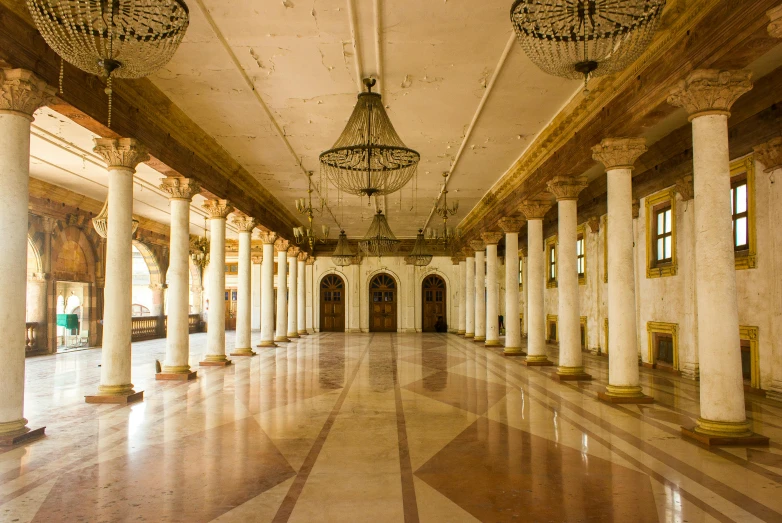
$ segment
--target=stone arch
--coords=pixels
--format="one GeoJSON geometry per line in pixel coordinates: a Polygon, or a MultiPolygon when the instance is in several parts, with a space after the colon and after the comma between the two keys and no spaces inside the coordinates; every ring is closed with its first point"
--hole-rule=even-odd
{"type": "Polygon", "coordinates": [[[75,226],[66,226],[52,239],[52,272],[55,280],[77,281],[91,283],[96,282],[96,259],[94,246],[82,229],[75,226]]]}
{"type": "Polygon", "coordinates": [[[28,279],[34,274],[43,272],[41,256],[39,249],[32,237],[28,234],[27,241],[28,239],[27,256],[28,279]]]}
{"type": "Polygon", "coordinates": [[[141,254],[146,264],[150,274],[150,285],[163,284],[165,276],[161,268],[161,264],[152,248],[146,244],[138,240],[133,240],[132,243],[141,254]]]}

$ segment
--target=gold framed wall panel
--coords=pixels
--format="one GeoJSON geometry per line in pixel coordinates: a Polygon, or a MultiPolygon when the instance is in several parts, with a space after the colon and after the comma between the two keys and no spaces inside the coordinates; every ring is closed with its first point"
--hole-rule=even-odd
{"type": "Polygon", "coordinates": [[[558,326],[558,316],[550,314],[546,316],[546,341],[554,343],[558,342],[558,337],[559,333],[558,326]],[[556,331],[555,329],[556,335],[554,339],[550,339],[550,326],[552,323],[555,325],[556,331]]]}
{"type": "Polygon", "coordinates": [[[749,341],[750,346],[751,366],[751,375],[750,386],[757,389],[761,388],[760,380],[759,361],[759,353],[758,344],[759,328],[756,326],[739,326],[740,340],[749,341]]]}
{"type": "Polygon", "coordinates": [[[672,323],[647,321],[648,345],[648,362],[654,366],[656,360],[654,357],[654,334],[668,334],[672,336],[673,342],[673,369],[679,371],[679,341],[678,332],[679,328],[678,324],[672,323]]]}

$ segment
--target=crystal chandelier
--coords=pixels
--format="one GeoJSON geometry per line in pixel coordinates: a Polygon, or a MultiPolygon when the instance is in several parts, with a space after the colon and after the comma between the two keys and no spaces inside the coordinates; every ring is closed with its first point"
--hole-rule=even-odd
{"type": "Polygon", "coordinates": [[[386,218],[382,211],[378,209],[367,232],[364,237],[359,243],[361,250],[369,256],[382,256],[395,253],[398,250],[400,242],[394,235],[389,226],[386,218]]]}
{"type": "Polygon", "coordinates": [[[424,235],[423,230],[419,228],[414,246],[409,256],[405,258],[406,261],[416,266],[427,266],[432,262],[433,255],[428,249],[424,235]]]}
{"type": "Polygon", "coordinates": [[[443,219],[442,231],[435,228],[427,228],[426,233],[426,238],[430,241],[438,243],[442,243],[445,248],[457,241],[461,238],[461,230],[448,227],[447,222],[449,216],[455,215],[458,211],[459,205],[458,201],[454,202],[451,206],[448,205],[447,198],[448,191],[445,179],[448,177],[449,173],[444,171],[443,176],[444,180],[442,193],[443,197],[442,206],[438,205],[438,199],[435,199],[435,203],[434,212],[443,219]]]}
{"type": "Polygon", "coordinates": [[[420,157],[419,153],[406,147],[397,134],[382,104],[381,95],[371,90],[375,83],[374,79],[367,78],[363,80],[368,92],[359,93],[357,103],[349,120],[342,133],[331,149],[319,154],[321,169],[335,186],[348,193],[360,196],[368,196],[389,194],[401,189],[415,174],[420,157]]]}
{"type": "Polygon", "coordinates": [[[204,235],[201,237],[191,237],[189,248],[191,259],[194,265],[198,267],[203,275],[204,268],[209,264],[210,243],[206,236],[206,224],[207,220],[205,216],[204,221],[204,235]]]}
{"type": "MultiPolygon", "coordinates": [[[[317,237],[313,227],[314,215],[315,210],[312,205],[312,177],[313,173],[311,171],[307,173],[308,177],[308,194],[307,199],[301,198],[295,200],[297,211],[301,214],[307,215],[309,224],[306,228],[302,226],[293,228],[295,243],[298,245],[306,241],[310,247],[310,251],[314,253],[314,246],[316,241],[325,243],[329,235],[330,229],[327,225],[321,225],[322,237],[317,237]]],[[[321,212],[324,204],[321,199],[321,208],[319,212],[321,212]]]]}
{"type": "Polygon", "coordinates": [[[26,0],[35,24],[49,46],[62,58],[85,72],[106,77],[106,92],[109,96],[109,127],[111,122],[112,78],[138,78],[147,76],[166,64],[172,57],[185,33],[189,23],[189,11],[183,0],[26,0]]]}
{"type": "Polygon", "coordinates": [[[649,46],[665,4],[665,0],[516,0],[511,9],[510,17],[519,42],[532,62],[549,74],[571,79],[584,79],[585,87],[590,77],[602,76],[622,70],[635,60],[649,46]]]}
{"type": "Polygon", "coordinates": [[[355,256],[355,255],[350,247],[345,231],[341,230],[337,241],[337,245],[335,250],[331,257],[334,264],[338,266],[347,266],[351,264],[355,256]]]}

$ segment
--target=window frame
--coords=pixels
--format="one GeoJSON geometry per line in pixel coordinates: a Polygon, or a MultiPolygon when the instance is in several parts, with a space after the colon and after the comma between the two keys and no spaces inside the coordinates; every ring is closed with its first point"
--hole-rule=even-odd
{"type": "Polygon", "coordinates": [[[557,236],[555,235],[548,239],[545,244],[546,266],[546,288],[554,288],[558,287],[558,267],[557,236]],[[551,277],[552,271],[552,265],[553,267],[553,277],[551,277]],[[553,253],[553,262],[552,259],[552,251],[553,253]]]}
{"type": "Polygon", "coordinates": [[[583,273],[578,273],[578,281],[579,285],[586,285],[587,264],[586,243],[586,229],[583,224],[577,228],[577,243],[576,247],[577,265],[577,271],[578,269],[579,261],[583,258],[583,273]],[[578,242],[582,242],[582,253],[579,257],[578,252],[578,242]]]}
{"type": "Polygon", "coordinates": [[[677,223],[676,208],[677,204],[675,188],[670,188],[649,196],[645,198],[646,218],[646,251],[647,265],[646,278],[652,278],[674,276],[678,273],[677,244],[677,223]],[[657,221],[657,212],[670,206],[671,216],[671,259],[659,263],[656,258],[656,246],[658,237],[656,233],[657,221]]]}
{"type": "Polygon", "coordinates": [[[735,232],[732,228],[732,235],[734,247],[735,259],[735,269],[740,270],[753,269],[757,267],[757,244],[756,221],[755,190],[755,159],[753,154],[730,162],[731,192],[734,188],[734,184],[740,180],[746,180],[747,190],[747,232],[748,248],[739,250],[735,250],[735,232]]]}

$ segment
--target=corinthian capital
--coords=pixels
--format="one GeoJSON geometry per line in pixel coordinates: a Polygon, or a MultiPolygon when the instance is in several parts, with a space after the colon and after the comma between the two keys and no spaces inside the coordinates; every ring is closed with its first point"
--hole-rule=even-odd
{"type": "Polygon", "coordinates": [[[461,249],[465,256],[465,259],[471,257],[473,257],[475,252],[471,247],[464,247],[461,249]]]}
{"type": "Polygon", "coordinates": [[[32,115],[38,108],[49,104],[53,101],[56,90],[30,71],[22,69],[0,69],[0,113],[15,113],[32,120],[32,115]]]}
{"type": "Polygon", "coordinates": [[[505,217],[498,220],[498,226],[506,233],[518,233],[521,228],[525,222],[525,220],[521,218],[505,217]]]}
{"type": "Polygon", "coordinates": [[[210,199],[205,202],[203,206],[211,219],[225,219],[234,209],[228,200],[222,199],[210,199]]]}
{"type": "Polygon", "coordinates": [[[525,216],[527,220],[542,220],[547,212],[551,209],[553,203],[549,198],[543,199],[536,199],[524,200],[519,207],[519,209],[525,216]]]}
{"type": "Polygon", "coordinates": [[[290,246],[287,250],[287,257],[292,258],[297,258],[300,252],[300,248],[295,246],[290,246]]]}
{"type": "Polygon", "coordinates": [[[275,242],[274,244],[275,250],[279,252],[282,251],[287,251],[289,247],[290,243],[289,240],[286,240],[282,238],[278,238],[275,242]]]}
{"type": "Polygon", "coordinates": [[[580,192],[587,187],[588,183],[585,177],[557,176],[548,182],[547,186],[549,191],[556,197],[557,201],[568,200],[576,200],[580,192]]]}
{"type": "Polygon", "coordinates": [[[499,243],[503,236],[503,233],[499,232],[481,232],[481,236],[483,240],[486,245],[495,245],[499,243]]]}
{"type": "Polygon", "coordinates": [[[775,38],[782,38],[782,4],[766,12],[766,15],[770,18],[770,23],[768,26],[768,31],[769,35],[775,38]]]}
{"type": "Polygon", "coordinates": [[[309,255],[307,252],[303,252],[303,251],[299,253],[298,256],[297,260],[301,262],[306,262],[307,258],[308,260],[309,255]]]}
{"type": "Polygon", "coordinates": [[[742,70],[732,70],[700,69],[692,72],[685,80],[681,80],[670,92],[668,98],[668,103],[675,106],[685,108],[688,112],[690,121],[695,117],[712,114],[719,114],[728,115],[732,106],[741,95],[752,89],[751,71],[742,70]]]}
{"type": "Polygon", "coordinates": [[[238,214],[233,218],[232,222],[237,228],[238,232],[252,232],[256,225],[256,222],[254,218],[243,214],[238,214]]]}
{"type": "Polygon", "coordinates": [[[474,252],[484,251],[485,249],[485,244],[483,240],[472,240],[469,242],[471,247],[474,252]]]}
{"type": "Polygon", "coordinates": [[[605,138],[600,143],[592,148],[593,156],[594,160],[600,162],[605,166],[606,170],[621,169],[632,169],[633,165],[640,155],[647,151],[644,138],[605,138]]]}
{"type": "Polygon", "coordinates": [[[191,201],[193,196],[200,193],[201,187],[197,181],[190,179],[171,177],[167,177],[160,180],[161,181],[160,189],[168,193],[171,200],[182,200],[191,201]]]}
{"type": "Polygon", "coordinates": [[[117,169],[128,169],[134,171],[139,163],[145,162],[150,159],[146,147],[136,140],[132,138],[121,138],[117,139],[109,138],[94,138],[95,147],[93,151],[101,156],[107,164],[108,170],[117,169]]]}
{"type": "Polygon", "coordinates": [[[311,257],[308,257],[305,263],[310,266],[315,264],[315,257],[313,256],[309,256],[311,257]]]}
{"type": "Polygon", "coordinates": [[[754,151],[758,161],[765,167],[765,172],[771,172],[782,167],[782,137],[776,137],[761,145],[755,147],[754,151]]]}
{"type": "Polygon", "coordinates": [[[277,233],[272,231],[262,231],[260,234],[261,243],[266,244],[274,244],[277,239],[277,233]]]}

